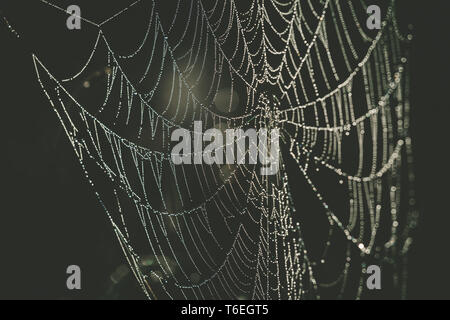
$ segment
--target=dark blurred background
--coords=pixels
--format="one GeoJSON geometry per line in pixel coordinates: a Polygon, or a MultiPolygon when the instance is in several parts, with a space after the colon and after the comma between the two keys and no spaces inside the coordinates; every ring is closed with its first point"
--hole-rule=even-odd
{"type": "MultiPolygon", "coordinates": [[[[0,25],[0,92],[2,152],[0,227],[0,298],[59,299],[145,298],[130,273],[125,276],[117,287],[111,280],[111,274],[118,275],[125,260],[102,208],[84,179],[82,171],[70,145],[56,117],[37,82],[30,54],[33,44],[47,42],[55,46],[49,38],[36,39],[23,33],[24,42],[18,42],[2,21],[0,25]],[[80,265],[82,272],[82,290],[69,291],[66,287],[66,267],[72,264],[80,265]]],[[[413,23],[414,40],[411,61],[412,111],[412,127],[420,220],[410,254],[408,295],[410,299],[450,298],[450,253],[448,235],[450,228],[448,160],[448,139],[449,80],[448,43],[450,39],[446,0],[424,2],[400,0],[399,19],[413,23]]],[[[4,1],[0,2],[0,9],[20,33],[22,24],[35,11],[24,9],[30,1],[4,1]]],[[[108,2],[108,8],[100,13],[106,18],[124,6],[124,1],[108,2]]],[[[64,61],[78,65],[77,52],[68,48],[64,53],[64,61]]],[[[45,16],[39,27],[45,29],[45,16]]],[[[65,17],[61,14],[61,23],[65,23],[65,17]]],[[[55,53],[46,52],[56,58],[55,53]]],[[[99,17],[99,12],[92,15],[99,17]]]]}

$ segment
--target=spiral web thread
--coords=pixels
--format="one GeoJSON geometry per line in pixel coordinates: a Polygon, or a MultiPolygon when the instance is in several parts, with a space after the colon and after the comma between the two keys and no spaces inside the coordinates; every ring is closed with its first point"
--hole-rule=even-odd
{"type": "MultiPolygon", "coordinates": [[[[319,298],[327,291],[338,297],[361,297],[365,289],[365,270],[368,264],[390,266],[393,286],[404,296],[406,285],[406,255],[411,242],[410,232],[417,220],[414,198],[411,141],[409,134],[409,94],[407,48],[411,37],[401,35],[396,22],[394,1],[390,1],[384,10],[382,29],[370,32],[365,29],[367,3],[363,1],[257,0],[244,4],[233,1],[179,1],[171,5],[171,14],[160,14],[161,2],[137,1],[100,23],[82,18],[98,35],[85,64],[76,74],[59,80],[34,53],[33,59],[38,80],[58,117],[86,175],[109,219],[131,268],[144,293],[151,299],[177,298],[202,299],[288,299],[319,298]],[[283,148],[277,176],[261,176],[256,165],[174,165],[171,160],[171,132],[178,127],[193,130],[193,120],[202,120],[204,128],[279,128],[283,148]],[[135,11],[146,12],[148,22],[140,43],[131,50],[121,49],[110,27],[135,11]],[[97,62],[105,66],[101,85],[91,89],[102,94],[102,100],[76,98],[71,89],[94,68],[97,62]],[[305,237],[302,217],[310,215],[320,218],[327,231],[314,242],[320,244],[320,253],[311,253],[305,237]],[[309,189],[317,207],[303,206],[289,180],[301,180],[309,189]]],[[[51,10],[66,12],[52,2],[41,0],[51,10]]]]}

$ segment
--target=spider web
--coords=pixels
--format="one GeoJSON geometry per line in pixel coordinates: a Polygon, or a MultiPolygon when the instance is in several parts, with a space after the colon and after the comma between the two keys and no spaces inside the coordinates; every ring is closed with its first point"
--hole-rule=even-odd
{"type": "MultiPolygon", "coordinates": [[[[411,140],[409,130],[408,36],[404,37],[399,30],[395,16],[395,1],[389,1],[383,8],[384,16],[381,30],[366,31],[367,6],[364,1],[256,0],[244,5],[235,1],[178,1],[172,5],[138,0],[100,23],[81,17],[98,34],[88,58],[78,72],[65,78],[58,77],[33,53],[33,59],[38,81],[60,121],[89,182],[107,215],[130,266],[144,293],[151,299],[180,299],[295,299],[329,297],[361,297],[365,289],[366,267],[375,263],[389,271],[392,286],[405,296],[407,252],[412,241],[410,233],[417,220],[414,197],[411,140]],[[274,176],[261,176],[256,165],[174,165],[171,160],[171,132],[177,128],[187,128],[194,134],[193,123],[201,119],[204,128],[276,128],[280,130],[282,145],[279,172],[274,176]],[[146,24],[140,41],[132,48],[122,48],[115,35],[127,33],[124,27],[137,11],[146,13],[146,24]],[[76,97],[73,90],[80,81],[94,93],[86,97],[76,97]]],[[[40,0],[50,10],[66,12],[52,1],[40,0]]]]}

